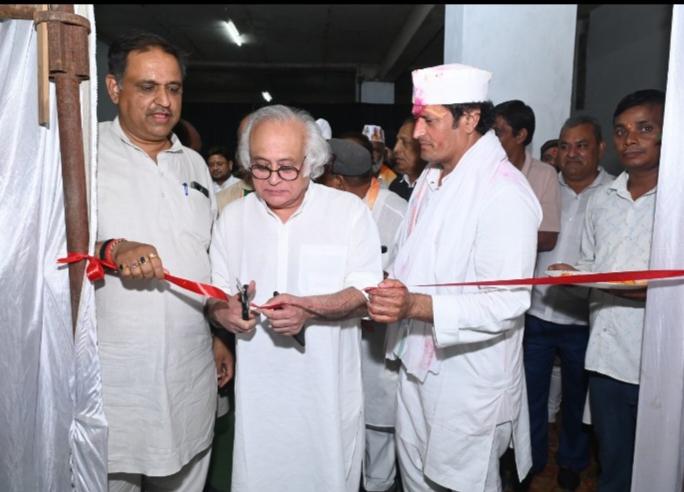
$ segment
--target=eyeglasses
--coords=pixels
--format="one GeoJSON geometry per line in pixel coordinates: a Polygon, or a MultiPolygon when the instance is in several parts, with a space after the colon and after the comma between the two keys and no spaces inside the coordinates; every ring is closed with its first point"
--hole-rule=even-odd
{"type": "Polygon", "coordinates": [[[277,173],[280,178],[285,181],[293,181],[297,179],[301,171],[301,168],[297,168],[293,166],[282,166],[275,170],[274,170],[267,166],[259,164],[251,164],[250,173],[255,179],[264,180],[269,179],[274,172],[277,173]]]}

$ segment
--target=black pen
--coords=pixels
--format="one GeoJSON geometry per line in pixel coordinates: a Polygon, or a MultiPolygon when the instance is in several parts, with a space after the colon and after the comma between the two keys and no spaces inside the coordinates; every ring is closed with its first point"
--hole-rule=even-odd
{"type": "MultiPolygon", "coordinates": [[[[302,327],[301,331],[298,333],[294,335],[292,335],[295,340],[303,347],[305,346],[305,337],[304,333],[305,327],[302,327]]],[[[273,293],[273,297],[275,297],[279,295],[279,291],[274,291],[273,293]]]]}

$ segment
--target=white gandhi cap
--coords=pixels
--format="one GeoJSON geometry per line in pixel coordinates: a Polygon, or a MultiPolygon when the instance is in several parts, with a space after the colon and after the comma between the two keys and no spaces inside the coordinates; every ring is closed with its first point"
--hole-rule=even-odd
{"type": "Polygon", "coordinates": [[[413,104],[419,106],[456,104],[460,103],[483,102],[487,100],[489,82],[492,76],[490,72],[462,64],[446,64],[412,71],[413,87],[413,95],[412,100],[413,104]]]}
{"type": "Polygon", "coordinates": [[[327,120],[323,119],[324,118],[320,118],[316,120],[316,123],[320,130],[322,135],[323,136],[325,140],[330,140],[332,136],[332,132],[331,127],[327,120]]]}

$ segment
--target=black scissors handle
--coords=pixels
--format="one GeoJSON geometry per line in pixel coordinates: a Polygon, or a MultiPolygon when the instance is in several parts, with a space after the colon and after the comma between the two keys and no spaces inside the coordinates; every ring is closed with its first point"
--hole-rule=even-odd
{"type": "Polygon", "coordinates": [[[249,320],[249,299],[247,291],[248,291],[248,284],[243,284],[240,294],[240,300],[242,308],[242,320],[249,320]]]}
{"type": "MultiPolygon", "coordinates": [[[[304,332],[305,328],[303,326],[299,333],[291,336],[303,347],[305,347],[305,336],[304,332]]],[[[275,291],[274,290],[273,295],[275,297],[279,295],[279,291],[275,291]]]]}

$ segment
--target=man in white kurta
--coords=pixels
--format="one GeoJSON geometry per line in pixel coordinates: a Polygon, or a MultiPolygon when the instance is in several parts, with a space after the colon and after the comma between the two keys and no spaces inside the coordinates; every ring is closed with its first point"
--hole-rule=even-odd
{"type": "Polygon", "coordinates": [[[203,282],[210,281],[209,242],[216,211],[209,173],[201,156],[181,143],[170,131],[180,115],[182,72],[178,55],[168,43],[154,35],[140,34],[118,40],[110,48],[110,58],[127,60],[121,68],[115,61],[107,78],[108,92],[120,110],[117,119],[99,125],[97,193],[98,205],[98,250],[101,257],[119,265],[121,279],[110,275],[96,291],[99,351],[102,368],[104,410],[109,426],[108,466],[110,491],[136,491],[158,487],[174,491],[201,491],[209,464],[216,399],[216,376],[210,331],[203,314],[204,298],[163,281],[163,267],[180,276],[203,282]]]}
{"type": "Polygon", "coordinates": [[[522,359],[523,314],[531,302],[528,288],[430,287],[426,284],[529,277],[533,272],[536,250],[537,229],[541,220],[541,207],[525,178],[509,161],[495,134],[487,129],[493,119],[491,102],[485,102],[490,73],[463,65],[448,65],[414,71],[414,114],[417,120],[414,135],[421,143],[421,157],[431,162],[419,179],[399,234],[399,249],[389,278],[370,292],[369,315],[380,323],[401,320],[398,342],[390,353],[402,360],[397,417],[397,446],[404,487],[408,491],[451,490],[474,492],[500,490],[498,459],[509,445],[514,445],[519,476],[523,477],[531,465],[527,407],[522,359]]]}
{"type": "MultiPolygon", "coordinates": [[[[213,413],[215,409],[216,384],[210,332],[202,313],[203,299],[199,296],[166,283],[135,280],[124,282],[109,276],[97,293],[99,351],[102,364],[105,411],[109,425],[109,471],[161,476],[175,473],[196,454],[210,445],[213,435],[213,413]]],[[[195,152],[182,146],[174,134],[172,147],[158,156],[157,166],[122,133],[118,118],[112,122],[101,123],[99,128],[98,205],[98,238],[127,237],[155,245],[167,268],[176,275],[202,282],[210,282],[210,266],[207,252],[214,213],[209,198],[196,190],[186,196],[181,183],[197,181],[209,191],[211,181],[202,158],[195,152]]]]}
{"type": "Polygon", "coordinates": [[[211,304],[210,315],[217,323],[236,333],[236,416],[232,484],[232,492],[295,491],[358,491],[364,444],[364,425],[360,354],[360,318],[365,312],[364,288],[374,285],[382,278],[378,233],[369,210],[358,197],[311,182],[321,171],[329,156],[328,146],[310,115],[281,106],[265,107],[250,116],[240,142],[239,161],[254,177],[255,193],[228,205],[222,212],[213,235],[211,253],[214,283],[228,292],[235,292],[236,279],[251,284],[250,291],[255,309],[248,320],[241,320],[235,302],[211,304]],[[291,336],[306,328],[303,348],[291,336]],[[279,308],[262,307],[285,304],[279,308]]]}

